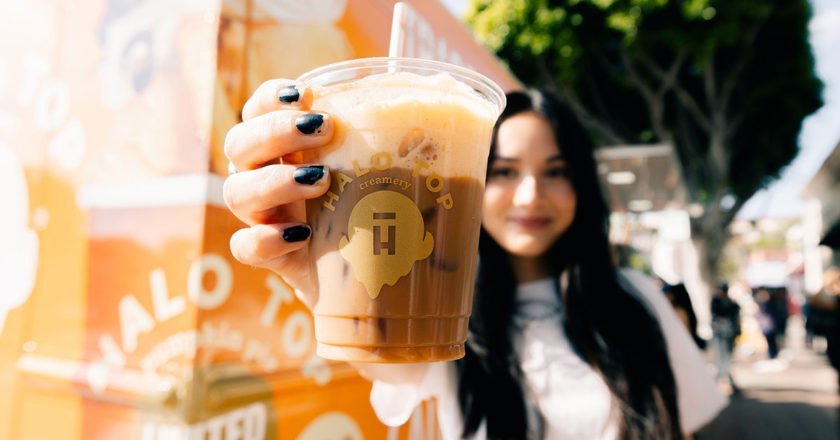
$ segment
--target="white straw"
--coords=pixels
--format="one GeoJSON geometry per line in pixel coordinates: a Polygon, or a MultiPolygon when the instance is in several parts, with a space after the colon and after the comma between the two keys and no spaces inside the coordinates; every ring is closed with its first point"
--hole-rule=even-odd
{"type": "Polygon", "coordinates": [[[389,57],[400,57],[404,56],[405,26],[407,7],[405,3],[401,2],[397,2],[394,7],[391,32],[390,36],[389,57]]]}

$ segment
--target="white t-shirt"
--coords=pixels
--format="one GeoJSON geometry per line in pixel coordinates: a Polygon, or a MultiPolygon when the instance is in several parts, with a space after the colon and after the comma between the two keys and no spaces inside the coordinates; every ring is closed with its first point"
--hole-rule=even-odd
{"type": "MultiPolygon", "coordinates": [[[[544,279],[519,285],[517,289],[517,313],[514,318],[514,345],[524,377],[524,390],[528,398],[535,402],[543,417],[546,440],[613,439],[617,436],[617,412],[613,410],[610,392],[602,378],[574,352],[557,315],[563,311],[554,291],[553,279],[544,279]]],[[[685,433],[696,432],[718,414],[727,405],[727,398],[720,394],[700,352],[665,297],[651,279],[638,272],[623,269],[619,275],[623,287],[632,293],[642,295],[639,299],[660,323],[675,378],[681,425],[685,433]]],[[[371,403],[381,421],[392,426],[403,425],[420,402],[432,397],[436,398],[438,422],[444,439],[458,439],[463,429],[463,420],[457,398],[457,375],[453,361],[431,364],[426,377],[418,384],[396,385],[375,381],[371,393],[371,403]]],[[[486,439],[485,426],[483,422],[473,439],[486,439]]]]}

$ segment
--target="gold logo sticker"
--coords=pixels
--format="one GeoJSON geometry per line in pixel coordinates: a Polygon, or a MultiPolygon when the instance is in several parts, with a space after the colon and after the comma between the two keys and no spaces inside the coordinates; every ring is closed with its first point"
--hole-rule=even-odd
{"type": "Polygon", "coordinates": [[[434,238],[431,233],[425,231],[425,224],[419,209],[411,199],[399,192],[382,190],[367,195],[358,201],[348,219],[348,237],[342,237],[339,244],[340,254],[352,267],[357,279],[364,285],[371,299],[377,298],[383,285],[393,286],[399,279],[410,272],[415,262],[429,257],[434,247],[434,238]]]}

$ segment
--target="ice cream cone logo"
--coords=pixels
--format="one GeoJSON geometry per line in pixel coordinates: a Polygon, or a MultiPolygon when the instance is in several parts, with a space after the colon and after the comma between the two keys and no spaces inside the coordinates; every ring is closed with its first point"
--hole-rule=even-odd
{"type": "Polygon", "coordinates": [[[346,414],[337,411],[333,411],[320,415],[307,425],[297,438],[297,440],[362,440],[364,436],[357,422],[346,414]]]}
{"type": "Polygon", "coordinates": [[[387,284],[392,286],[402,277],[410,272],[415,262],[429,257],[434,247],[434,238],[431,233],[426,232],[423,218],[418,208],[410,198],[398,192],[385,190],[374,192],[362,198],[354,207],[348,219],[348,236],[342,237],[339,246],[341,255],[351,266],[356,277],[365,287],[372,299],[377,298],[383,285],[387,284]]]}

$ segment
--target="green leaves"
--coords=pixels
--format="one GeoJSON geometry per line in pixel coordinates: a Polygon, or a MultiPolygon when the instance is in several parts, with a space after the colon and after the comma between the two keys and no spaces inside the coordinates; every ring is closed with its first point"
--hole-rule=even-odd
{"type": "Polygon", "coordinates": [[[682,7],[683,13],[686,18],[690,20],[695,20],[700,19],[707,20],[713,18],[717,11],[710,4],[710,0],[688,0],[683,2],[682,7]]]}
{"type": "Polygon", "coordinates": [[[616,0],[590,0],[591,3],[597,7],[604,10],[608,9],[616,3],[616,0]]]}
{"type": "Polygon", "coordinates": [[[524,83],[557,89],[570,99],[596,140],[605,143],[673,142],[683,167],[683,176],[695,201],[714,207],[720,194],[733,194],[739,202],[749,197],[796,154],[796,136],[802,119],[820,106],[820,84],[813,74],[813,61],[806,38],[810,11],[807,0],[473,0],[467,20],[480,40],[498,54],[524,83]]]}
{"type": "Polygon", "coordinates": [[[641,23],[641,17],[640,8],[636,7],[628,11],[619,11],[609,14],[606,19],[607,26],[614,30],[621,32],[624,36],[624,43],[627,45],[631,44],[635,39],[637,35],[639,26],[641,23]]]}
{"type": "Polygon", "coordinates": [[[494,2],[487,0],[473,0],[471,6],[471,12],[468,12],[466,19],[471,26],[475,35],[479,41],[492,50],[499,51],[507,41],[511,31],[511,27],[510,23],[514,23],[518,20],[512,8],[510,2],[494,2]]]}
{"type": "Polygon", "coordinates": [[[517,72],[524,81],[541,82],[540,63],[547,64],[558,71],[558,78],[573,78],[577,73],[574,64],[583,50],[573,29],[583,23],[584,17],[580,14],[570,14],[567,5],[558,5],[547,0],[507,0],[503,1],[473,0],[466,20],[471,26],[478,40],[496,53],[510,64],[525,63],[526,67],[517,72]]]}

